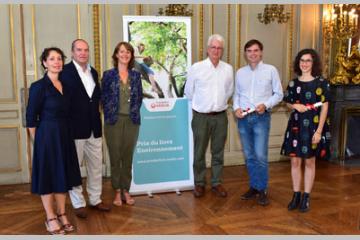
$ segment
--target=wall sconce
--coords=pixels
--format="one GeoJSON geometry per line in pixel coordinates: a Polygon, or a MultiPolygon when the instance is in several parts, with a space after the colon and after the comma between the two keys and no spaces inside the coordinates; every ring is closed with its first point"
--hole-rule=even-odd
{"type": "Polygon", "coordinates": [[[284,13],[284,5],[280,4],[266,4],[263,13],[258,13],[258,19],[261,23],[268,24],[276,20],[277,20],[278,23],[287,23],[290,18],[290,13],[288,12],[284,13]]]}
{"type": "Polygon", "coordinates": [[[189,9],[187,9],[188,4],[168,4],[165,8],[165,13],[163,9],[164,8],[159,8],[158,14],[160,15],[171,16],[191,16],[193,15],[193,11],[189,9]]]}
{"type": "Polygon", "coordinates": [[[327,11],[324,11],[323,18],[323,28],[324,36],[329,39],[334,39],[338,41],[338,46],[335,61],[336,59],[336,71],[334,75],[330,80],[330,83],[335,84],[349,84],[353,74],[350,73],[352,68],[355,63],[351,62],[351,60],[347,58],[347,47],[344,42],[358,34],[358,15],[356,11],[357,5],[355,4],[336,4],[331,6],[327,11]]]}

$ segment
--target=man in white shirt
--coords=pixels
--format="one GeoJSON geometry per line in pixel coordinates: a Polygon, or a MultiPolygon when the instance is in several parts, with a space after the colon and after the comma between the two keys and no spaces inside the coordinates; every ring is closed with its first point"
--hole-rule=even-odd
{"type": "Polygon", "coordinates": [[[270,113],[271,109],[283,99],[283,92],[281,83],[277,69],[273,66],[262,62],[262,56],[263,46],[260,41],[254,39],[247,42],[244,47],[245,55],[248,65],[241,68],[236,72],[235,89],[233,100],[233,108],[238,119],[238,128],[245,158],[250,182],[250,189],[240,198],[244,200],[252,199],[259,195],[257,202],[264,206],[270,204],[267,197],[268,179],[268,142],[271,118],[270,113]],[[250,110],[255,110],[250,113],[244,113],[250,110]]]}
{"type": "Polygon", "coordinates": [[[227,102],[232,95],[234,86],[233,70],[232,66],[220,60],[224,50],[224,40],[222,36],[215,34],[209,37],[207,47],[208,58],[192,65],[187,74],[187,81],[185,87],[185,95],[192,103],[193,114],[192,125],[194,144],[194,162],[193,166],[195,187],[194,192],[194,197],[200,197],[205,194],[206,176],[206,167],[205,154],[210,138],[212,143],[210,147],[212,156],[211,163],[212,173],[211,180],[212,190],[218,197],[226,197],[227,193],[222,184],[222,174],[224,158],[224,148],[227,137],[228,122],[226,110],[228,106],[227,102]]]}
{"type": "MultiPolygon", "coordinates": [[[[72,95],[71,100],[72,100],[70,112],[70,122],[75,143],[79,162],[79,166],[86,165],[87,181],[86,187],[89,198],[89,204],[94,208],[101,211],[108,211],[111,209],[101,201],[102,183],[102,127],[99,109],[99,103],[101,94],[98,79],[98,74],[95,69],[90,66],[89,62],[89,45],[84,39],[76,39],[72,44],[72,61],[64,66],[61,76],[61,81],[70,87],[72,95]]],[[[87,218],[87,213],[85,209],[86,203],[81,184],[69,191],[70,197],[76,216],[83,218],[87,218]]]]}

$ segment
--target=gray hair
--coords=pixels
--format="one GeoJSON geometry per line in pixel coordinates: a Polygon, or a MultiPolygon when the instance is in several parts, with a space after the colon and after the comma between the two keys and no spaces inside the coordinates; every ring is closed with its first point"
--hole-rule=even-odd
{"type": "Polygon", "coordinates": [[[209,47],[212,41],[216,40],[220,42],[221,42],[222,46],[224,46],[224,38],[219,34],[214,34],[210,36],[209,36],[207,44],[208,48],[209,47]]]}

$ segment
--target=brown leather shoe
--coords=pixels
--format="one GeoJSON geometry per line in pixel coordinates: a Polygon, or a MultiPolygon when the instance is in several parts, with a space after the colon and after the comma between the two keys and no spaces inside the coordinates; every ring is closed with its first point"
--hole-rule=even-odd
{"type": "Polygon", "coordinates": [[[193,191],[194,196],[198,198],[204,196],[205,192],[205,188],[204,186],[196,185],[193,191]]]}
{"type": "Polygon", "coordinates": [[[219,184],[215,186],[212,186],[212,192],[213,192],[219,197],[225,197],[223,198],[227,197],[227,192],[224,187],[220,184],[219,184]]]}
{"type": "Polygon", "coordinates": [[[93,206],[91,206],[91,207],[100,211],[110,211],[110,207],[102,202],[98,203],[97,205],[93,206]]]}
{"type": "Polygon", "coordinates": [[[85,207],[82,207],[78,208],[74,208],[74,212],[77,217],[82,218],[87,218],[87,213],[85,207]]]}

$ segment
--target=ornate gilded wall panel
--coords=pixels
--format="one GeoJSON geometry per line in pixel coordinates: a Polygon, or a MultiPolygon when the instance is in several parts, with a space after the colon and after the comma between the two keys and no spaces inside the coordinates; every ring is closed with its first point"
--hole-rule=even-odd
{"type": "MultiPolygon", "coordinates": [[[[92,65],[96,65],[101,74],[103,70],[112,67],[111,58],[112,51],[117,43],[123,40],[122,15],[135,15],[139,12],[143,15],[157,15],[158,8],[166,6],[164,4],[152,5],[124,4],[100,5],[94,14],[94,5],[83,4],[65,5],[33,5],[33,12],[30,5],[24,5],[25,45],[26,45],[25,54],[27,73],[29,84],[41,77],[42,73],[38,58],[44,47],[54,45],[63,49],[70,60],[70,43],[79,36],[89,41],[92,65]],[[94,16],[99,19],[94,24],[94,16]],[[35,68],[35,74],[30,73],[35,68]]],[[[289,30],[292,24],[271,24],[267,26],[258,22],[257,13],[262,12],[264,5],[208,4],[192,4],[187,7],[193,10],[192,25],[192,61],[196,62],[206,57],[206,44],[208,36],[213,33],[218,33],[224,36],[226,48],[223,59],[233,65],[235,70],[245,64],[242,48],[244,43],[251,38],[257,38],[265,43],[264,60],[276,66],[279,71],[285,87],[289,77],[289,65],[293,57],[290,53],[298,49],[291,49],[295,44],[296,40],[292,39],[293,43],[289,42],[291,38],[290,32],[295,32],[299,29],[289,30]]],[[[227,147],[229,157],[232,153],[236,157],[236,162],[227,162],[227,164],[241,163],[241,147],[237,132],[236,123],[230,114],[229,140],[227,147]]],[[[286,118],[281,117],[273,122],[270,143],[271,148],[277,149],[281,141],[282,129],[286,118]]],[[[0,5],[0,26],[10,33],[9,12],[5,5],[0,5]]],[[[12,117],[13,113],[5,112],[5,117],[12,117]]],[[[4,83],[0,80],[0,94],[4,83]]],[[[286,113],[277,111],[274,115],[281,115],[286,113]]],[[[12,69],[5,70],[12,75],[12,69]]],[[[9,47],[7,55],[12,55],[9,47]]],[[[4,34],[0,35],[0,39],[5,38],[4,34]]],[[[8,36],[6,41],[11,42],[9,35],[8,36]]],[[[11,85],[12,78],[7,84],[11,85]]],[[[6,93],[10,96],[11,91],[6,93]]],[[[17,68],[21,66],[16,63],[17,68]]],[[[0,69],[4,65],[0,64],[0,69]]]]}
{"type": "Polygon", "coordinates": [[[235,68],[237,69],[240,67],[241,61],[241,53],[240,55],[241,49],[241,15],[241,5],[239,4],[237,5],[236,6],[236,26],[235,24],[236,32],[236,46],[234,50],[235,50],[236,60],[235,68]]]}
{"type": "Polygon", "coordinates": [[[0,151],[2,155],[0,163],[0,173],[9,172],[16,172],[21,171],[21,164],[20,160],[21,158],[20,137],[19,126],[13,125],[4,126],[0,125],[0,151]],[[13,149],[16,151],[11,151],[8,149],[13,149]]]}
{"type": "Polygon", "coordinates": [[[14,39],[15,35],[14,30],[14,26],[13,7],[10,5],[0,5],[0,29],[2,30],[2,34],[0,34],[0,70],[1,74],[0,89],[0,103],[16,103],[18,99],[17,94],[16,74],[16,70],[15,47],[14,39]]]}
{"type": "Polygon", "coordinates": [[[0,120],[5,119],[10,119],[17,120],[19,117],[19,111],[17,110],[0,110],[0,120]]]}
{"type": "MultiPolygon", "coordinates": [[[[198,44],[198,60],[201,60],[205,58],[204,53],[204,6],[205,5],[201,4],[199,5],[198,6],[198,44]]],[[[206,50],[205,51],[206,53],[206,50]]]]}
{"type": "MultiPolygon", "coordinates": [[[[57,4],[51,5],[42,4],[38,5],[34,5],[34,18],[35,24],[33,32],[34,36],[34,42],[36,49],[36,54],[38,58],[45,47],[56,46],[62,49],[67,57],[67,61],[69,61],[71,56],[71,44],[73,40],[77,38],[79,33],[78,28],[79,28],[78,21],[78,14],[77,5],[69,5],[57,4]]],[[[36,59],[38,65],[37,72],[39,79],[43,74],[43,73],[38,59],[36,59]]]]}

